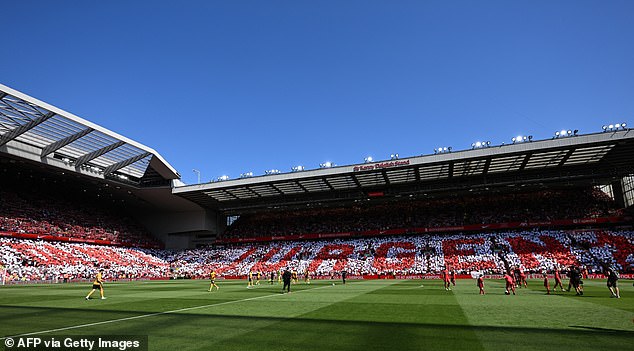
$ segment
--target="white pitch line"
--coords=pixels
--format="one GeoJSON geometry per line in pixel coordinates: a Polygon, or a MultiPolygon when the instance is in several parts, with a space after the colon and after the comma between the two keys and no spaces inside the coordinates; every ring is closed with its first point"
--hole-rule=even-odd
{"type": "MultiPolygon", "coordinates": [[[[8,338],[14,338],[26,336],[44,334],[54,332],[76,329],[93,326],[118,322],[138,319],[155,316],[181,312],[218,306],[261,299],[276,296],[282,295],[278,293],[276,294],[271,294],[239,300],[235,300],[213,304],[191,307],[168,311],[159,312],[148,314],[116,319],[97,322],[66,327],[48,330],[34,332],[10,336],[1,337],[0,341],[8,338]]],[[[296,293],[325,288],[330,286],[319,287],[297,291],[296,293]]]]}

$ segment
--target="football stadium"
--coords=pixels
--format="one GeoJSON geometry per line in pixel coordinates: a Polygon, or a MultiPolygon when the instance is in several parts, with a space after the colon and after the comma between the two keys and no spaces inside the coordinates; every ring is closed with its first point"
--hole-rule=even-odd
{"type": "Polygon", "coordinates": [[[185,185],[175,167],[152,148],[5,85],[0,85],[0,316],[0,343],[4,349],[178,350],[575,350],[631,349],[634,338],[634,133],[623,120],[588,133],[564,129],[546,140],[520,134],[504,145],[481,141],[464,150],[439,147],[432,153],[406,157],[393,154],[387,159],[347,165],[322,164],[312,169],[297,166],[287,173],[272,169],[261,174],[245,173],[238,178],[220,177],[212,182],[185,185]]]}

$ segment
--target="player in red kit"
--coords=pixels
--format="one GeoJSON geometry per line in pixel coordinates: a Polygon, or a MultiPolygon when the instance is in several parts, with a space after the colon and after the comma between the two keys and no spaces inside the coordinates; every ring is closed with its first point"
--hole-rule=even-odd
{"type": "Polygon", "coordinates": [[[483,295],[485,294],[484,285],[484,281],[483,279],[484,275],[482,274],[478,277],[477,281],[477,285],[479,289],[479,294],[483,295]]]}
{"type": "Polygon", "coordinates": [[[557,266],[555,269],[554,275],[555,273],[555,284],[553,288],[553,293],[556,289],[558,285],[563,293],[564,290],[563,285],[562,283],[560,274],[559,269],[557,266]]]}
{"type": "Polygon", "coordinates": [[[515,288],[515,283],[513,277],[507,272],[504,276],[505,281],[506,283],[505,294],[509,295],[512,290],[513,295],[516,295],[515,288]]]}
{"type": "Polygon", "coordinates": [[[522,285],[526,288],[527,288],[527,284],[526,275],[524,271],[521,267],[518,267],[519,279],[519,284],[518,284],[521,289],[522,285]]]}
{"type": "Polygon", "coordinates": [[[548,296],[549,294],[550,296],[550,287],[548,278],[546,273],[543,274],[544,282],[544,287],[546,288],[548,296]]]}
{"type": "Polygon", "coordinates": [[[447,268],[445,268],[442,273],[442,278],[444,282],[444,287],[447,291],[451,290],[450,285],[450,283],[449,272],[447,268]]]}

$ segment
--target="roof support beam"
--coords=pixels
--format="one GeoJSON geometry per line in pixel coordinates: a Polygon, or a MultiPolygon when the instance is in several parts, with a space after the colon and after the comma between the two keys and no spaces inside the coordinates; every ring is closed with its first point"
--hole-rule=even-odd
{"type": "Polygon", "coordinates": [[[8,95],[7,93],[0,91],[0,100],[4,98],[4,97],[8,95]]]}
{"type": "Polygon", "coordinates": [[[334,191],[335,189],[330,183],[328,180],[328,178],[323,178],[324,183],[326,184],[331,191],[334,191]]]}
{"type": "Polygon", "coordinates": [[[454,162],[449,162],[448,167],[448,178],[453,178],[454,174],[454,162]]]}
{"type": "Polygon", "coordinates": [[[575,148],[571,149],[564,155],[564,156],[558,165],[558,167],[562,167],[572,155],[576,150],[575,148]]]}
{"type": "Polygon", "coordinates": [[[257,196],[255,197],[262,198],[262,195],[261,195],[254,190],[252,189],[248,186],[246,186],[245,189],[246,189],[251,193],[255,195],[257,196]]]}
{"type": "Polygon", "coordinates": [[[485,164],[483,169],[483,173],[481,174],[485,175],[488,174],[489,169],[492,161],[492,157],[490,157],[485,160],[485,164]]]}
{"type": "Polygon", "coordinates": [[[299,181],[295,181],[295,184],[300,188],[301,188],[304,193],[308,193],[309,192],[299,181]]]}
{"type": "Polygon", "coordinates": [[[233,197],[233,199],[238,200],[240,199],[235,195],[228,191],[226,190],[228,189],[223,189],[222,192],[226,195],[233,197]]]}
{"type": "Polygon", "coordinates": [[[150,152],[146,152],[141,154],[140,154],[119,162],[111,165],[105,168],[104,171],[104,175],[110,174],[118,170],[134,163],[152,154],[148,153],[150,152]]]}
{"type": "Polygon", "coordinates": [[[361,184],[355,175],[352,175],[351,177],[353,181],[357,187],[357,190],[362,188],[362,185],[361,184]]]}
{"type": "Polygon", "coordinates": [[[77,168],[96,158],[97,158],[117,148],[125,144],[123,141],[119,141],[102,148],[81,156],[77,159],[75,163],[75,167],[77,168]]]}
{"type": "Polygon", "coordinates": [[[381,170],[382,177],[383,175],[384,180],[387,185],[390,185],[390,183],[389,179],[385,170],[383,170],[382,172],[381,170]]]}
{"type": "Polygon", "coordinates": [[[91,128],[87,128],[79,132],[69,136],[63,139],[61,139],[46,146],[42,149],[41,156],[44,157],[56,151],[73,142],[94,131],[95,130],[91,128]]]}
{"type": "Polygon", "coordinates": [[[270,184],[270,185],[274,190],[278,192],[279,195],[284,195],[284,193],[274,184],[270,184]]]}
{"type": "Polygon", "coordinates": [[[10,141],[25,133],[33,128],[49,119],[55,115],[55,113],[50,112],[45,115],[41,115],[40,117],[36,118],[25,124],[15,128],[0,137],[0,146],[4,145],[10,141]]]}
{"type": "Polygon", "coordinates": [[[522,163],[518,169],[518,171],[520,171],[524,170],[530,159],[532,155],[532,153],[527,153],[522,163]]]}

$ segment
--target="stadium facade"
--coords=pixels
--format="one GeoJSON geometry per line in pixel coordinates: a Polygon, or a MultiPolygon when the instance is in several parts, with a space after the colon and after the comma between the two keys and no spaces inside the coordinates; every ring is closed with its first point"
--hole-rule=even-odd
{"type": "Polygon", "coordinates": [[[8,87],[0,84],[0,160],[5,166],[32,169],[98,189],[116,199],[125,199],[126,210],[169,248],[188,248],[214,242],[217,236],[225,231],[229,219],[245,214],[274,210],[313,207],[345,206],[362,201],[373,201],[379,203],[399,202],[408,199],[427,199],[474,194],[508,193],[518,190],[536,190],[582,186],[600,186],[623,208],[634,205],[634,132],[626,128],[606,128],[603,132],[581,135],[576,132],[545,140],[518,138],[515,142],[503,145],[480,144],[469,150],[439,150],[435,154],[406,157],[395,156],[390,159],[359,164],[244,177],[201,184],[185,185],[180,180],[180,174],[155,150],[93,123],[8,87]]]}

